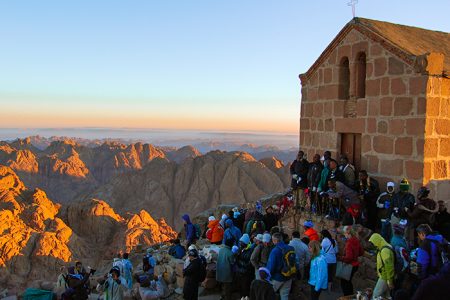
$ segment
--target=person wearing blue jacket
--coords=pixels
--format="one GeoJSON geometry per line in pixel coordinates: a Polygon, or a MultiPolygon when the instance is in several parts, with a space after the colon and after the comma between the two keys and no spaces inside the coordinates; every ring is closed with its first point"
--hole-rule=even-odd
{"type": "Polygon", "coordinates": [[[223,243],[224,245],[226,240],[233,239],[234,241],[234,245],[238,246],[239,245],[239,241],[242,235],[242,234],[239,228],[235,227],[233,222],[232,219],[228,219],[225,221],[226,229],[224,233],[222,245],[223,243]]]}
{"type": "Polygon", "coordinates": [[[283,250],[290,246],[286,245],[283,240],[283,237],[281,233],[274,233],[272,236],[272,240],[274,247],[270,253],[266,268],[269,270],[272,275],[272,282],[275,292],[280,294],[280,300],[288,300],[292,282],[292,278],[287,278],[281,274],[282,266],[283,268],[283,250]]]}
{"type": "Polygon", "coordinates": [[[188,248],[191,244],[195,244],[197,238],[196,235],[196,231],[195,227],[191,222],[190,218],[188,214],[186,214],[182,216],[182,218],[184,221],[185,222],[184,227],[186,234],[187,246],[188,248]]]}
{"type": "Polygon", "coordinates": [[[328,285],[328,267],[326,259],[322,253],[321,255],[321,246],[319,241],[311,241],[308,246],[311,253],[312,259],[310,265],[310,274],[308,282],[311,288],[311,300],[318,300],[320,296],[321,291],[327,289],[328,285]]]}
{"type": "Polygon", "coordinates": [[[180,240],[178,239],[174,239],[173,241],[172,239],[173,246],[170,247],[168,252],[169,254],[170,255],[178,259],[182,259],[185,256],[186,252],[185,248],[180,244],[180,240]]]}
{"type": "Polygon", "coordinates": [[[423,280],[424,279],[439,272],[442,262],[441,254],[439,249],[439,245],[444,243],[444,239],[440,234],[432,232],[432,230],[428,224],[421,224],[416,229],[420,242],[420,246],[417,253],[417,259],[419,278],[423,280]]]}

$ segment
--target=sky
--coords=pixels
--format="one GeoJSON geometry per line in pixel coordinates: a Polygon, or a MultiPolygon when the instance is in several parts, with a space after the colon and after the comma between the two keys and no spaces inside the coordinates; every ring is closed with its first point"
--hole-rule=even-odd
{"type": "MultiPolygon", "coordinates": [[[[0,128],[71,128],[75,127],[158,128],[181,130],[211,130],[296,133],[299,129],[300,85],[298,74],[304,73],[352,16],[349,0],[281,1],[257,0],[238,1],[164,0],[97,1],[93,0],[51,1],[0,0],[0,128]]],[[[355,9],[357,16],[450,32],[450,1],[360,0],[355,9]]]]}

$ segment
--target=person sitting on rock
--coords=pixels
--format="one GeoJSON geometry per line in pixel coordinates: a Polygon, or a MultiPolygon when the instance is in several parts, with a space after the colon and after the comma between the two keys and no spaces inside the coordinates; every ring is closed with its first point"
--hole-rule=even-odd
{"type": "Polygon", "coordinates": [[[356,204],[351,204],[349,208],[347,209],[346,213],[343,218],[342,223],[343,226],[351,226],[357,224],[361,224],[362,220],[361,219],[361,212],[360,205],[355,203],[356,204]]]}
{"type": "Polygon", "coordinates": [[[270,281],[271,276],[269,271],[266,267],[262,267],[257,270],[258,271],[258,275],[257,279],[253,280],[250,287],[250,300],[271,300],[276,299],[276,295],[271,282],[270,281]]]}
{"type": "Polygon", "coordinates": [[[156,265],[156,261],[153,256],[154,249],[152,248],[148,248],[147,250],[147,254],[144,256],[143,261],[143,267],[144,275],[142,276],[145,276],[149,278],[153,278],[154,274],[154,269],[156,265]]]}
{"type": "Polygon", "coordinates": [[[124,297],[124,293],[127,289],[127,281],[121,275],[119,267],[114,267],[110,270],[109,274],[105,275],[105,280],[103,284],[98,284],[97,291],[104,294],[104,300],[122,300],[124,297]]]}
{"type": "Polygon", "coordinates": [[[308,237],[309,239],[309,241],[315,241],[313,240],[319,241],[319,236],[317,232],[313,227],[314,227],[314,223],[310,220],[306,220],[303,225],[305,230],[304,235],[308,237]]]}
{"type": "Polygon", "coordinates": [[[87,300],[90,292],[88,281],[89,282],[90,275],[94,275],[95,271],[94,269],[89,269],[89,273],[84,269],[81,262],[77,261],[74,267],[69,268],[67,278],[67,285],[68,287],[62,296],[62,299],[83,300],[87,300]]]}
{"type": "Polygon", "coordinates": [[[206,233],[206,237],[212,244],[216,244],[218,245],[222,243],[224,233],[224,229],[220,226],[219,221],[220,220],[216,220],[214,216],[210,216],[209,218],[208,229],[206,233]]]}
{"type": "Polygon", "coordinates": [[[185,248],[182,246],[179,239],[175,239],[171,240],[172,244],[174,244],[170,247],[168,253],[175,258],[180,259],[181,259],[185,256],[186,252],[185,248]]]}
{"type": "Polygon", "coordinates": [[[224,233],[222,244],[225,244],[225,241],[232,238],[237,246],[242,235],[241,230],[240,232],[239,228],[235,227],[232,220],[230,219],[228,219],[225,221],[226,229],[224,233]]]}

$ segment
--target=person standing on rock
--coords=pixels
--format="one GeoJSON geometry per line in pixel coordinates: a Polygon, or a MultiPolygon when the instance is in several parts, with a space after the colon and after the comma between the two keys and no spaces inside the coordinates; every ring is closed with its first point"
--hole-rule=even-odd
{"type": "Polygon", "coordinates": [[[216,277],[217,282],[222,283],[222,300],[232,300],[232,291],[233,273],[232,269],[235,263],[235,257],[231,249],[234,244],[234,239],[228,239],[224,242],[225,246],[219,250],[216,268],[217,268],[216,277]]]}
{"type": "Polygon", "coordinates": [[[118,267],[114,267],[110,270],[109,275],[105,275],[105,282],[97,287],[97,291],[101,293],[102,291],[104,294],[104,300],[122,300],[124,297],[124,293],[127,289],[127,281],[121,276],[120,271],[118,267]]]}
{"type": "Polygon", "coordinates": [[[369,242],[375,246],[377,250],[377,272],[379,277],[373,292],[373,298],[381,297],[390,297],[390,291],[394,289],[394,283],[395,271],[394,267],[395,259],[395,251],[392,246],[387,243],[379,233],[375,233],[369,238],[369,242]]]}
{"type": "Polygon", "coordinates": [[[226,230],[225,230],[222,243],[225,244],[225,242],[229,239],[233,239],[234,241],[234,245],[238,246],[239,242],[240,237],[241,239],[242,234],[240,230],[236,227],[231,219],[227,219],[225,222],[226,228],[226,230]]]}
{"type": "Polygon", "coordinates": [[[379,185],[378,181],[368,175],[367,171],[361,170],[359,173],[359,190],[360,200],[362,201],[363,209],[367,217],[367,227],[374,231],[378,227],[377,214],[377,209],[376,202],[380,193],[379,185]]]}
{"type": "Polygon", "coordinates": [[[123,268],[124,272],[123,276],[127,282],[127,285],[128,289],[131,289],[133,284],[132,279],[133,267],[131,262],[129,259],[129,253],[124,253],[123,256],[123,268]]]}
{"type": "Polygon", "coordinates": [[[322,237],[321,245],[322,253],[326,260],[328,268],[328,291],[331,291],[332,285],[334,278],[336,270],[336,265],[337,263],[336,256],[338,252],[337,242],[333,238],[328,230],[322,230],[320,233],[322,237]]]}
{"type": "Polygon", "coordinates": [[[290,167],[290,173],[292,178],[291,183],[291,188],[293,189],[296,201],[296,205],[300,205],[303,209],[306,205],[306,196],[304,192],[308,185],[307,180],[309,168],[309,163],[304,157],[304,151],[299,151],[296,159],[292,163],[290,167]]]}
{"type": "Polygon", "coordinates": [[[262,267],[257,270],[258,272],[258,278],[252,281],[250,289],[250,300],[276,300],[276,295],[272,285],[270,281],[270,271],[266,268],[262,267]]]}
{"type": "Polygon", "coordinates": [[[188,214],[186,214],[182,216],[182,218],[184,221],[185,222],[184,227],[186,235],[186,239],[187,243],[186,247],[188,247],[192,244],[195,244],[196,240],[197,240],[196,231],[194,224],[192,224],[190,218],[188,214]]]}
{"type": "Polygon", "coordinates": [[[381,234],[383,238],[387,241],[391,240],[392,234],[392,229],[390,223],[390,217],[392,202],[394,196],[395,188],[395,182],[388,182],[386,186],[386,191],[380,194],[376,202],[377,210],[377,216],[380,222],[381,228],[381,234]]]}
{"type": "Polygon", "coordinates": [[[304,228],[305,230],[304,235],[308,237],[309,239],[309,241],[315,241],[313,240],[319,241],[319,236],[317,232],[314,228],[314,223],[310,220],[308,220],[304,222],[304,228]]]}
{"type": "Polygon", "coordinates": [[[328,289],[328,270],[326,258],[321,253],[321,247],[319,241],[312,241],[308,246],[311,253],[310,273],[308,283],[311,289],[311,300],[318,300],[320,296],[321,291],[328,289]]]}
{"type": "Polygon", "coordinates": [[[216,244],[218,245],[222,243],[224,233],[224,229],[222,227],[219,222],[219,220],[216,220],[214,216],[210,216],[209,218],[208,229],[206,233],[206,237],[212,244],[216,244]]]}
{"type": "Polygon", "coordinates": [[[254,270],[250,261],[254,247],[250,240],[249,234],[243,234],[239,242],[240,246],[236,260],[236,272],[237,282],[239,286],[240,294],[241,297],[249,296],[250,290],[250,285],[254,278],[254,270]]]}
{"type": "Polygon", "coordinates": [[[353,293],[353,288],[352,279],[354,275],[358,269],[360,262],[359,264],[358,258],[364,254],[364,250],[361,245],[356,235],[357,235],[353,228],[350,226],[345,226],[343,230],[344,235],[347,240],[346,241],[344,250],[344,254],[337,259],[347,264],[352,264],[352,270],[351,275],[349,280],[341,279],[341,288],[345,296],[352,295],[353,293]]]}
{"type": "Polygon", "coordinates": [[[291,246],[295,249],[296,254],[297,262],[299,266],[299,271],[298,278],[304,278],[304,272],[307,265],[309,265],[311,257],[308,246],[300,239],[300,234],[297,230],[292,233],[292,238],[289,244],[291,246]]]}
{"type": "Polygon", "coordinates": [[[283,253],[287,252],[288,248],[293,248],[283,243],[283,237],[281,233],[276,233],[272,235],[272,240],[274,247],[269,256],[269,259],[267,264],[267,268],[272,275],[272,281],[275,291],[280,294],[280,300],[288,300],[291,288],[292,282],[292,278],[287,278],[281,273],[284,265],[284,260],[283,253]]]}
{"type": "Polygon", "coordinates": [[[203,264],[200,258],[197,250],[193,249],[188,251],[188,257],[190,261],[189,265],[183,270],[183,275],[185,280],[183,290],[183,299],[188,300],[198,300],[198,288],[201,281],[200,275],[205,270],[202,270],[203,264]]]}

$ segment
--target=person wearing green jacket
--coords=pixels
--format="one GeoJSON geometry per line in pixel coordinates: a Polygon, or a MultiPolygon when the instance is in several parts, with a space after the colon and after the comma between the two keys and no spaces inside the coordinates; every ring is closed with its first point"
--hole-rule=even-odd
{"type": "Polygon", "coordinates": [[[377,272],[379,278],[374,289],[373,294],[373,298],[376,298],[380,296],[384,297],[388,297],[390,294],[390,290],[394,289],[394,285],[395,269],[394,271],[395,255],[394,250],[391,245],[387,243],[381,235],[377,233],[371,235],[369,240],[377,249],[377,272]]]}

